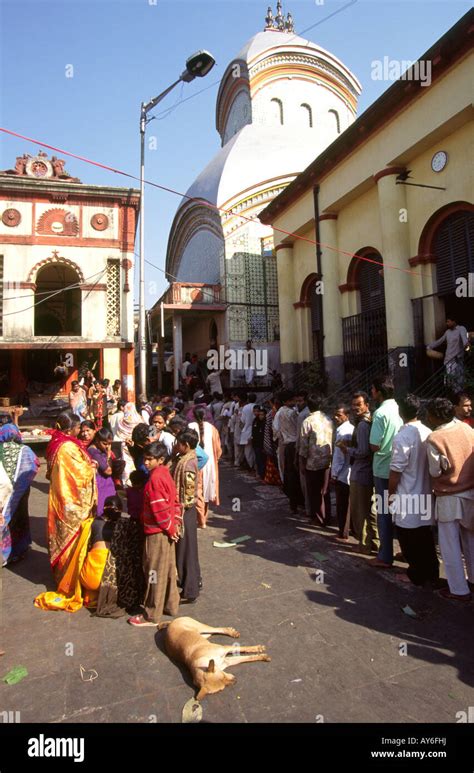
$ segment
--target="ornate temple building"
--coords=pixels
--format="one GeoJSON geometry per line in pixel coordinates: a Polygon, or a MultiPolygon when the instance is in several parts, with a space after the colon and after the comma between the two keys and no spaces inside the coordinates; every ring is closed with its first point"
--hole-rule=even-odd
{"type": "MultiPolygon", "coordinates": [[[[197,352],[202,359],[212,344],[241,350],[249,338],[255,348],[268,351],[268,370],[280,367],[279,343],[278,282],[272,228],[260,223],[257,216],[314,158],[354,121],[361,87],[357,79],[338,58],[316,44],[295,34],[292,15],[283,16],[281,2],[277,3],[276,16],[269,7],[264,29],[249,40],[226,68],[218,90],[215,121],[222,147],[190,187],[176,213],[169,237],[165,271],[171,287],[151,310],[152,329],[157,338],[164,317],[166,348],[175,351],[175,385],[183,352],[197,352]]],[[[238,384],[243,374],[236,371],[231,374],[230,384],[238,384]]]]}
{"type": "Polygon", "coordinates": [[[35,157],[27,154],[17,158],[14,168],[0,172],[0,395],[16,402],[52,399],[66,395],[71,381],[87,367],[92,368],[96,376],[122,380],[123,397],[134,398],[133,293],[134,242],[139,208],[139,190],[87,185],[66,173],[63,160],[40,151],[35,157]]]}

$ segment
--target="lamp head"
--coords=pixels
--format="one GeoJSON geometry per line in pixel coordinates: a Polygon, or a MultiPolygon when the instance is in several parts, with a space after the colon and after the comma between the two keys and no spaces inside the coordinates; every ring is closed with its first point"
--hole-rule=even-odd
{"type": "Polygon", "coordinates": [[[208,74],[215,64],[215,59],[208,51],[200,50],[188,58],[186,62],[186,69],[180,78],[188,83],[196,77],[203,77],[208,74]]]}

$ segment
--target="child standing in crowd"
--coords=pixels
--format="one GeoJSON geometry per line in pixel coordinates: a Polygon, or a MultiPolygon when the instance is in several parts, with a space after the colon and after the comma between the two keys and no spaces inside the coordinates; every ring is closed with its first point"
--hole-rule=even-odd
{"type": "Polygon", "coordinates": [[[93,442],[88,448],[88,453],[91,459],[97,464],[96,479],[98,495],[97,512],[98,517],[102,515],[105,499],[116,494],[116,489],[113,478],[112,455],[111,447],[112,443],[112,434],[110,430],[103,428],[96,432],[93,442]]]}
{"type": "Polygon", "coordinates": [[[128,622],[137,627],[156,627],[163,613],[173,616],[177,614],[179,606],[179,595],[176,582],[176,567],[175,544],[179,537],[180,507],[175,484],[166,465],[169,457],[165,444],[154,442],[147,447],[144,454],[144,464],[149,473],[149,479],[145,487],[142,520],[145,536],[145,544],[143,556],[143,568],[146,584],[144,604],[144,613],[130,618],[128,622]]]}
{"type": "Polygon", "coordinates": [[[134,470],[130,475],[130,485],[126,487],[127,511],[131,518],[136,521],[140,521],[143,510],[144,500],[144,489],[148,479],[146,474],[141,470],[134,470]]]}
{"type": "Polygon", "coordinates": [[[179,500],[184,512],[182,524],[181,537],[178,543],[176,553],[179,582],[181,589],[181,603],[193,603],[197,598],[202,585],[198,551],[197,530],[197,515],[196,508],[198,465],[195,450],[198,444],[199,437],[196,431],[187,428],[177,436],[176,444],[178,453],[172,466],[172,472],[176,487],[179,500]]]}

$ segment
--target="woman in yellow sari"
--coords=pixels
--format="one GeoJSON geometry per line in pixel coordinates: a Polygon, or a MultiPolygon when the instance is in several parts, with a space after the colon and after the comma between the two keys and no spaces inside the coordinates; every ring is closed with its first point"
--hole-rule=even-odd
{"type": "Polygon", "coordinates": [[[50,487],[48,506],[48,547],[53,576],[57,584],[57,591],[42,593],[35,600],[35,605],[44,610],[62,610],[74,612],[82,607],[82,596],[79,575],[86,556],[90,533],[97,502],[96,469],[78,436],[80,428],[80,419],[70,411],[64,411],[58,418],[57,429],[47,447],[46,454],[50,487]]]}

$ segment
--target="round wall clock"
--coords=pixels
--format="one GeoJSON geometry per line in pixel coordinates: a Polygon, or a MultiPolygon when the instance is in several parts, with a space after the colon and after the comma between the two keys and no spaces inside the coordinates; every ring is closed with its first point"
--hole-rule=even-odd
{"type": "Polygon", "coordinates": [[[448,154],[444,151],[437,151],[433,156],[431,162],[431,167],[434,172],[440,172],[446,167],[448,160],[448,154]]]}

